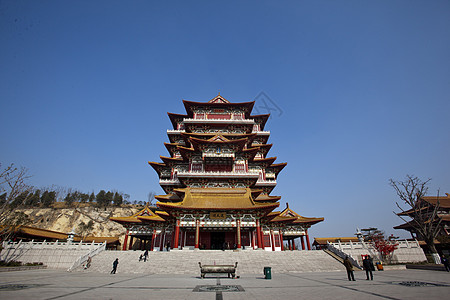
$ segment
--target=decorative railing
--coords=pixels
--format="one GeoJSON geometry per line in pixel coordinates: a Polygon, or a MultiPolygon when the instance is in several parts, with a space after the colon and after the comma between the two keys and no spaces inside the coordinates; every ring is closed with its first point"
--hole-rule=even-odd
{"type": "Polygon", "coordinates": [[[32,241],[28,242],[24,242],[23,243],[21,239],[19,242],[13,242],[3,241],[2,245],[3,249],[16,249],[20,248],[27,249],[59,249],[82,250],[88,250],[100,245],[103,245],[103,243],[93,243],[76,242],[64,241],[46,242],[48,241],[38,242],[32,241]]]}
{"type": "Polygon", "coordinates": [[[161,185],[172,185],[181,184],[179,180],[177,179],[160,179],[159,182],[161,185]]]}
{"type": "Polygon", "coordinates": [[[177,130],[173,129],[168,129],[167,132],[169,134],[179,134],[183,132],[185,132],[185,130],[181,130],[175,129],[177,130]]]}
{"type": "Polygon", "coordinates": [[[344,259],[347,257],[348,257],[351,263],[357,268],[362,270],[362,268],[359,264],[354,258],[349,255],[345,253],[341,250],[337,248],[332,244],[327,242],[327,249],[339,257],[343,259],[344,259]]]}
{"type": "Polygon", "coordinates": [[[259,172],[230,172],[216,171],[218,172],[210,171],[204,171],[200,172],[194,171],[196,172],[180,172],[178,173],[178,177],[252,177],[254,178],[259,176],[259,172]]]}
{"type": "Polygon", "coordinates": [[[256,182],[256,186],[261,186],[276,185],[276,180],[259,180],[256,182]]]}
{"type": "Polygon", "coordinates": [[[186,118],[182,121],[184,121],[184,123],[199,123],[197,122],[206,123],[233,123],[250,124],[254,124],[254,119],[229,119],[222,119],[208,118],[204,119],[198,118],[195,119],[191,118],[186,118]]]}
{"type": "Polygon", "coordinates": [[[258,135],[270,135],[270,131],[263,131],[257,130],[259,131],[254,131],[251,133],[256,133],[258,135]]]}
{"type": "Polygon", "coordinates": [[[93,257],[106,249],[106,240],[105,242],[100,244],[96,244],[92,243],[91,245],[90,252],[86,254],[79,257],[67,271],[70,272],[81,265],[87,261],[89,257],[93,257]],[[97,245],[95,248],[94,245],[97,245]]]}
{"type": "MultiPolygon", "coordinates": [[[[358,242],[353,242],[349,241],[351,242],[326,242],[341,250],[361,249],[374,250],[370,244],[358,242]]],[[[397,248],[420,248],[420,246],[417,240],[411,241],[406,240],[402,241],[397,241],[398,245],[397,248]]]]}
{"type": "Polygon", "coordinates": [[[225,157],[229,158],[233,158],[235,157],[234,153],[211,153],[205,152],[204,154],[203,152],[203,157],[212,157],[223,158],[221,157],[225,158],[225,157]]]}

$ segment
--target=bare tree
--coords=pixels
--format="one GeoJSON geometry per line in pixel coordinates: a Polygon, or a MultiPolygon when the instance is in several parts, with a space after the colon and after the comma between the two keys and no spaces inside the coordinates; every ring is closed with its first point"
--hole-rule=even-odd
{"type": "Polygon", "coordinates": [[[78,226],[78,230],[80,233],[81,237],[83,240],[90,234],[94,227],[94,221],[90,219],[88,223],[84,223],[83,220],[78,226]]]}
{"type": "Polygon", "coordinates": [[[17,168],[12,164],[0,171],[0,193],[3,196],[0,205],[0,225],[5,225],[0,228],[0,235],[1,239],[9,238],[12,229],[10,225],[19,225],[17,224],[11,224],[14,218],[14,210],[22,206],[28,198],[32,196],[32,187],[26,183],[26,180],[32,176],[27,175],[28,171],[25,167],[17,168]]]}
{"type": "Polygon", "coordinates": [[[396,181],[392,179],[389,180],[390,184],[395,190],[402,203],[407,206],[406,210],[402,208],[398,202],[396,202],[397,207],[403,212],[397,215],[404,221],[409,224],[424,241],[427,245],[435,261],[439,258],[434,241],[439,232],[442,219],[438,214],[440,205],[439,200],[433,206],[422,198],[428,193],[428,184],[431,179],[423,181],[419,178],[415,176],[407,175],[405,181],[396,181]],[[408,222],[402,215],[408,216],[412,219],[408,222]]]}

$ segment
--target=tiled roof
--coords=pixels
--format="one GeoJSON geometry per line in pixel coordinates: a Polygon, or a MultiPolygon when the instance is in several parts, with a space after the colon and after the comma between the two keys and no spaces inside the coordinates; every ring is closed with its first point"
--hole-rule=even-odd
{"type": "Polygon", "coordinates": [[[244,209],[272,209],[279,206],[279,203],[256,203],[251,196],[251,190],[247,188],[226,189],[220,188],[187,188],[183,189],[176,189],[177,192],[183,191],[185,195],[183,201],[176,203],[170,203],[158,202],[157,206],[162,208],[177,209],[198,209],[221,210],[244,209]]]}

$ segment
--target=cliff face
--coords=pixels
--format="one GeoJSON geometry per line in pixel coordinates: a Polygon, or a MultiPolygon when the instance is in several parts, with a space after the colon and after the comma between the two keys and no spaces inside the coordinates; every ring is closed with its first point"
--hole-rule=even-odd
{"type": "Polygon", "coordinates": [[[115,222],[109,220],[110,217],[129,216],[137,212],[140,209],[136,207],[110,207],[106,208],[88,207],[80,207],[78,208],[44,208],[22,209],[16,211],[25,214],[26,225],[44,229],[67,233],[73,230],[76,234],[84,236],[112,237],[123,236],[127,230],[123,226],[115,222]],[[91,226],[86,226],[91,221],[91,226]]]}

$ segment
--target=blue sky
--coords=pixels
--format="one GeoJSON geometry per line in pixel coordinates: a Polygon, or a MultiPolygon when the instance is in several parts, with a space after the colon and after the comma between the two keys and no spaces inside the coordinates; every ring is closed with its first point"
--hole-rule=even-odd
{"type": "MultiPolygon", "coordinates": [[[[148,192],[162,193],[157,175],[146,161],[159,161],[159,155],[168,155],[163,143],[168,141],[166,131],[171,125],[166,112],[185,113],[181,100],[208,101],[219,93],[232,102],[251,101],[262,91],[269,97],[271,108],[278,107],[265,128],[271,132],[271,155],[288,164],[278,178],[278,185],[272,194],[282,196],[281,209],[287,201],[292,209],[305,216],[323,216],[326,220],[310,229],[311,237],[352,236],[356,227],[374,226],[394,234],[393,226],[403,222],[394,215],[396,195],[388,183],[389,178],[403,179],[407,173],[431,179],[430,194],[450,192],[450,126],[448,120],[450,103],[450,1],[87,1],[1,1],[0,5],[0,162],[4,165],[11,163],[27,167],[32,175],[30,183],[38,187],[54,184],[87,192],[114,189],[130,194],[132,200],[146,200],[148,192]]],[[[255,104],[261,114],[267,111],[260,97],[255,104]]],[[[395,235],[409,236],[398,230],[395,235]]]]}

